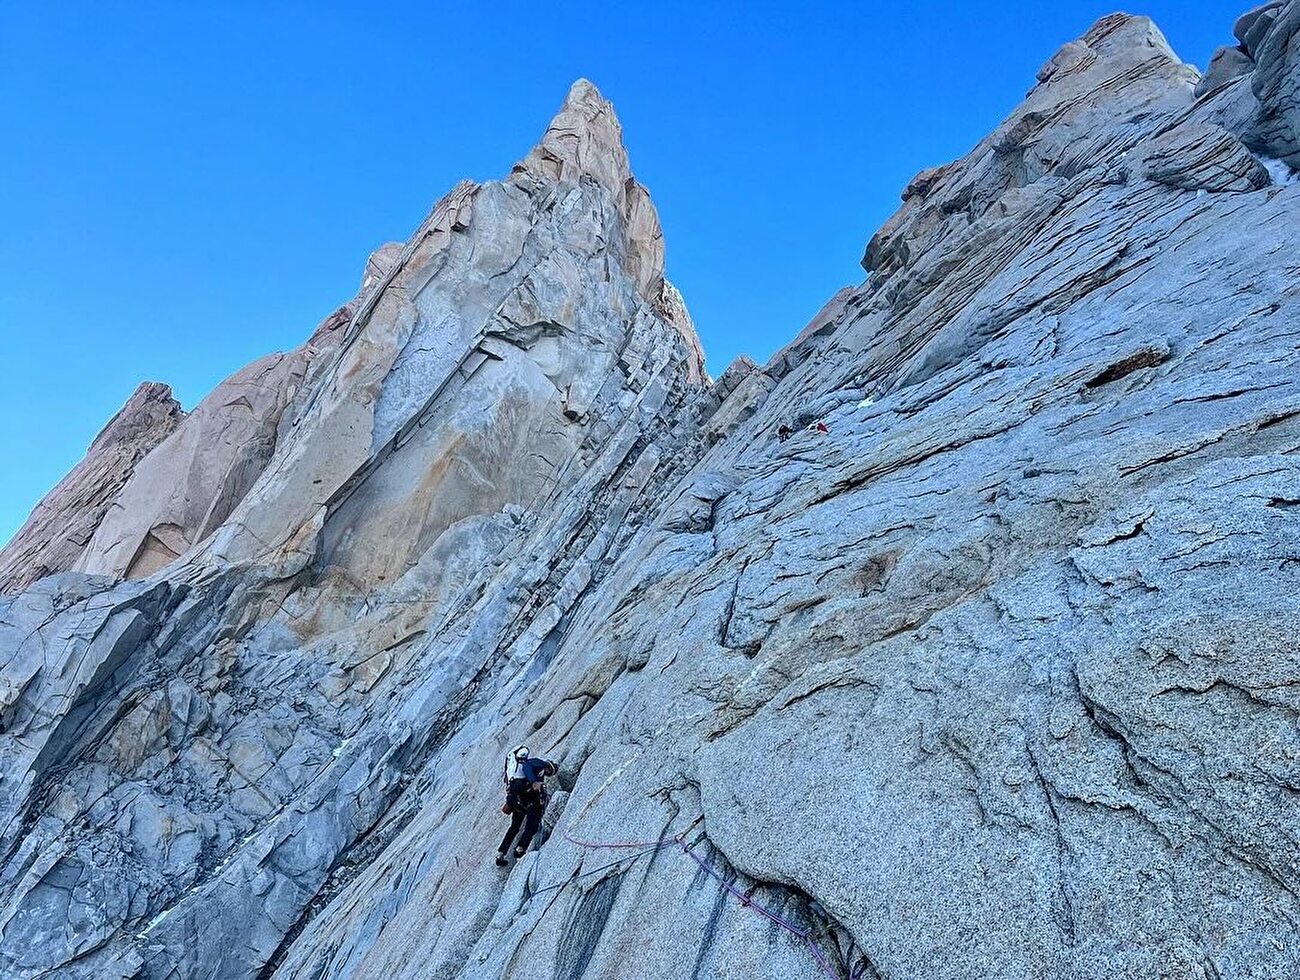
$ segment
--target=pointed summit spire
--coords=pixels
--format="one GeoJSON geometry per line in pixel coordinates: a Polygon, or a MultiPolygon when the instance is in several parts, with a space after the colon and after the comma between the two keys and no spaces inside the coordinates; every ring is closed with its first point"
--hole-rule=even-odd
{"type": "Polygon", "coordinates": [[[611,104],[588,79],[580,78],[571,86],[562,106],[551,122],[539,143],[520,165],[553,180],[576,179],[583,174],[595,177],[621,204],[625,198],[627,182],[632,178],[627,153],[622,141],[622,128],[611,104]]]}
{"type": "Polygon", "coordinates": [[[634,179],[622,138],[622,128],[613,107],[592,82],[581,77],[572,84],[561,107],[538,144],[514,169],[515,174],[529,174],[529,179],[559,183],[589,176],[606,189],[623,217],[623,262],[640,295],[680,332],[689,349],[695,352],[690,375],[693,380],[705,377],[703,351],[681,295],[664,279],[664,242],[658,215],[647,189],[634,179]]]}
{"type": "Polygon", "coordinates": [[[526,173],[533,179],[556,183],[579,180],[583,175],[591,177],[607,190],[625,220],[626,265],[641,295],[667,315],[671,306],[664,294],[662,229],[647,190],[634,179],[622,138],[622,128],[612,105],[588,79],[580,78],[572,84],[563,103],[538,144],[514,169],[515,174],[526,173]]]}

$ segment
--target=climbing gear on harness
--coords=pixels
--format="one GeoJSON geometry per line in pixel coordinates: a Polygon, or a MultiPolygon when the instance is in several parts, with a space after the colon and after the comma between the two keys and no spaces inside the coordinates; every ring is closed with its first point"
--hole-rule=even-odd
{"type": "Polygon", "coordinates": [[[516,845],[514,852],[516,858],[523,857],[540,827],[545,804],[540,798],[535,797],[526,803],[513,809],[510,824],[499,846],[498,853],[504,857],[513,841],[516,845]]]}

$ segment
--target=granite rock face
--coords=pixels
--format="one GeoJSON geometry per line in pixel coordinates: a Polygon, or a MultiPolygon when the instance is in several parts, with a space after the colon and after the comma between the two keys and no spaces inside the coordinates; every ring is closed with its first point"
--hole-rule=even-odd
{"type": "Polygon", "coordinates": [[[427,978],[734,977],[972,978],[1278,978],[1300,974],[1300,651],[1300,264],[1300,189],[1289,168],[1298,0],[1243,18],[1240,73],[1205,87],[1146,18],[1112,15],[1048,60],[1024,104],[966,157],[919,174],[866,252],[867,281],[842,291],[765,367],[742,358],[710,383],[684,302],[663,277],[663,238],[647,194],[632,177],[611,107],[580,81],[539,145],[501,182],[456,187],[402,247],[382,249],[331,341],[236,374],[138,466],[95,558],[0,601],[0,972],[12,977],[427,978]],[[561,766],[542,846],[498,870],[500,757],[521,741],[561,766]],[[259,398],[235,407],[241,387],[265,377],[259,398]]]}
{"type": "Polygon", "coordinates": [[[18,592],[45,575],[75,567],[100,525],[133,474],[135,467],[184,420],[184,413],[167,385],[151,382],[142,383],[95,439],[83,460],[47,494],[14,537],[0,552],[0,592],[18,592]]]}
{"type": "Polygon", "coordinates": [[[376,284],[391,256],[380,250],[369,261],[361,295],[324,320],[307,344],[288,354],[274,354],[252,363],[218,385],[156,450],[142,460],[100,523],[74,567],[79,571],[135,579],[143,578],[175,560],[219,527],[256,481],[276,451],[284,415],[337,342],[368,288],[376,284]]]}

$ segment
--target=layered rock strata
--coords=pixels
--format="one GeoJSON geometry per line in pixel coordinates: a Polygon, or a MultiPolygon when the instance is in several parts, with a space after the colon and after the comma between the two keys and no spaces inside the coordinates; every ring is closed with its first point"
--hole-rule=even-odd
{"type": "Polygon", "coordinates": [[[192,509],[141,492],[133,534],[166,522],[184,531],[145,562],[48,576],[0,605],[4,858],[0,870],[0,964],[13,977],[545,978],[718,976],[1276,978],[1300,973],[1297,590],[1300,586],[1300,187],[1293,180],[1298,1],[1247,16],[1234,75],[1206,85],[1144,17],[1109,16],[1047,61],[1025,103],[966,157],[920,174],[866,250],[867,281],[841,293],[766,367],[742,360],[709,384],[685,306],[662,276],[662,237],[647,196],[631,176],[610,105],[580,82],[541,143],[503,182],[457,187],[376,274],[329,348],[244,422],[236,455],[189,450],[223,427],[224,394],[136,467],[198,465],[242,475],[192,509]],[[561,765],[545,843],[503,873],[494,867],[501,753],[522,741],[561,765]]]}

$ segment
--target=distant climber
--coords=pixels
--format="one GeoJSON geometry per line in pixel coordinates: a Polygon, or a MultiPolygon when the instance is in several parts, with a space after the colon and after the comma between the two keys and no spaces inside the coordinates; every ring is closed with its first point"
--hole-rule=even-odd
{"type": "Polygon", "coordinates": [[[824,421],[818,420],[808,426],[808,431],[820,434],[828,434],[830,430],[828,426],[824,421]]]}
{"type": "Polygon", "coordinates": [[[531,757],[528,746],[519,746],[507,754],[502,773],[506,796],[502,812],[511,815],[511,823],[501,842],[496,858],[497,866],[506,866],[509,862],[507,856],[511,843],[522,830],[514,849],[514,856],[518,859],[525,855],[541,823],[541,818],[548,801],[544,779],[557,775],[558,767],[548,760],[531,757]]]}
{"type": "Polygon", "coordinates": [[[778,440],[784,442],[791,436],[793,431],[788,424],[783,423],[777,428],[776,433],[778,440]]]}

